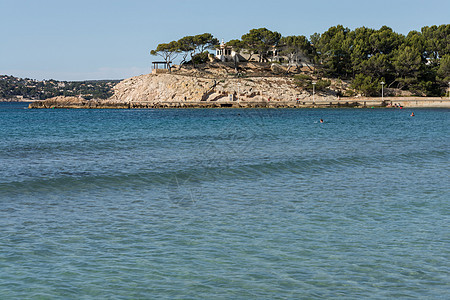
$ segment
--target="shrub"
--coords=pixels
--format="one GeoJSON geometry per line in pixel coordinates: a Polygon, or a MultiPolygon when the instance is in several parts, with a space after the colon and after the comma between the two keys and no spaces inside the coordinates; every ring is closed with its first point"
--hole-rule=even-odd
{"type": "Polygon", "coordinates": [[[205,52],[200,53],[193,56],[192,61],[193,59],[194,64],[200,64],[205,63],[209,61],[209,52],[205,51],[205,52]]]}
{"type": "Polygon", "coordinates": [[[295,80],[301,81],[304,80],[312,80],[311,76],[304,74],[297,74],[299,75],[295,75],[293,76],[295,80]]]}
{"type": "MultiPolygon", "coordinates": [[[[320,91],[324,90],[331,85],[331,81],[329,80],[323,80],[321,79],[316,82],[316,87],[314,88],[318,91],[320,91]]],[[[311,85],[312,87],[312,82],[311,85]]]]}
{"type": "Polygon", "coordinates": [[[366,76],[363,74],[359,74],[355,76],[355,78],[352,83],[352,88],[353,88],[360,92],[365,96],[379,96],[381,93],[381,85],[379,80],[378,79],[374,80],[371,76],[366,76]]]}

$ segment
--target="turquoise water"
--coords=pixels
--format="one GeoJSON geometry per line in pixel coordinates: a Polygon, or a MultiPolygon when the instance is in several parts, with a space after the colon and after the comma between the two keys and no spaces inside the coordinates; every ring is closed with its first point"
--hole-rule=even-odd
{"type": "Polygon", "coordinates": [[[250,299],[391,298],[446,299],[450,285],[450,181],[450,110],[416,109],[413,118],[409,109],[239,110],[232,109],[154,110],[24,110],[24,104],[0,103],[0,299],[250,299]]]}

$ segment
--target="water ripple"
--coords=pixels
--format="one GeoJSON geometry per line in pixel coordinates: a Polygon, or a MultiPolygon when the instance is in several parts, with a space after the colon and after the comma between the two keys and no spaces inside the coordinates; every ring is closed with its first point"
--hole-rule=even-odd
{"type": "Polygon", "coordinates": [[[225,299],[394,298],[440,299],[447,293],[449,280],[449,165],[450,149],[447,139],[450,126],[446,110],[419,110],[414,121],[397,110],[228,110],[39,111],[17,110],[6,113],[0,109],[0,161],[0,299],[64,298],[175,299],[225,299]],[[316,123],[321,118],[330,121],[323,124],[316,123]]]}

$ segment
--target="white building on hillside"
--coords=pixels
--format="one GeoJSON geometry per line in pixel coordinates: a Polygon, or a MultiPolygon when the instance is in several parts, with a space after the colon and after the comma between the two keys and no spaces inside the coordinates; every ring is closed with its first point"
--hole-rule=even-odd
{"type": "Polygon", "coordinates": [[[282,64],[287,64],[299,66],[310,66],[313,64],[312,63],[308,57],[303,53],[302,52],[298,52],[294,54],[289,55],[285,53],[283,53],[283,47],[282,45],[277,47],[273,47],[273,49],[268,51],[267,56],[267,60],[271,62],[278,62],[282,64]]]}
{"type": "Polygon", "coordinates": [[[232,47],[225,44],[223,40],[222,41],[218,48],[216,48],[216,53],[215,57],[223,62],[242,62],[247,60],[240,54],[235,51],[234,51],[232,47]]]}
{"type": "MultiPolygon", "coordinates": [[[[283,46],[274,47],[274,45],[273,49],[268,51],[266,58],[269,62],[278,62],[284,64],[288,64],[300,66],[311,66],[312,64],[309,58],[303,53],[298,53],[290,58],[286,55],[282,54],[283,46]]],[[[251,60],[252,61],[258,61],[260,57],[256,54],[250,55],[249,53],[243,52],[238,53],[232,49],[234,48],[226,45],[223,41],[216,50],[216,58],[223,62],[242,62],[251,60]]]]}

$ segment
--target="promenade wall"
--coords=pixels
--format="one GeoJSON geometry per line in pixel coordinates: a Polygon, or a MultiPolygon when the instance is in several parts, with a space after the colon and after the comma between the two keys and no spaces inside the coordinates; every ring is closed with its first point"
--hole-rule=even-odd
{"type": "Polygon", "coordinates": [[[156,102],[146,101],[115,102],[98,100],[86,100],[74,99],[71,101],[66,98],[62,101],[56,100],[38,101],[30,104],[28,108],[86,108],[90,109],[99,108],[193,108],[373,108],[391,107],[400,106],[407,108],[450,108],[450,100],[446,98],[433,98],[429,97],[425,98],[415,97],[385,97],[384,99],[378,98],[337,98],[324,100],[324,99],[313,100],[309,98],[298,101],[242,101],[238,100],[232,101],[163,101],[156,102]]]}

